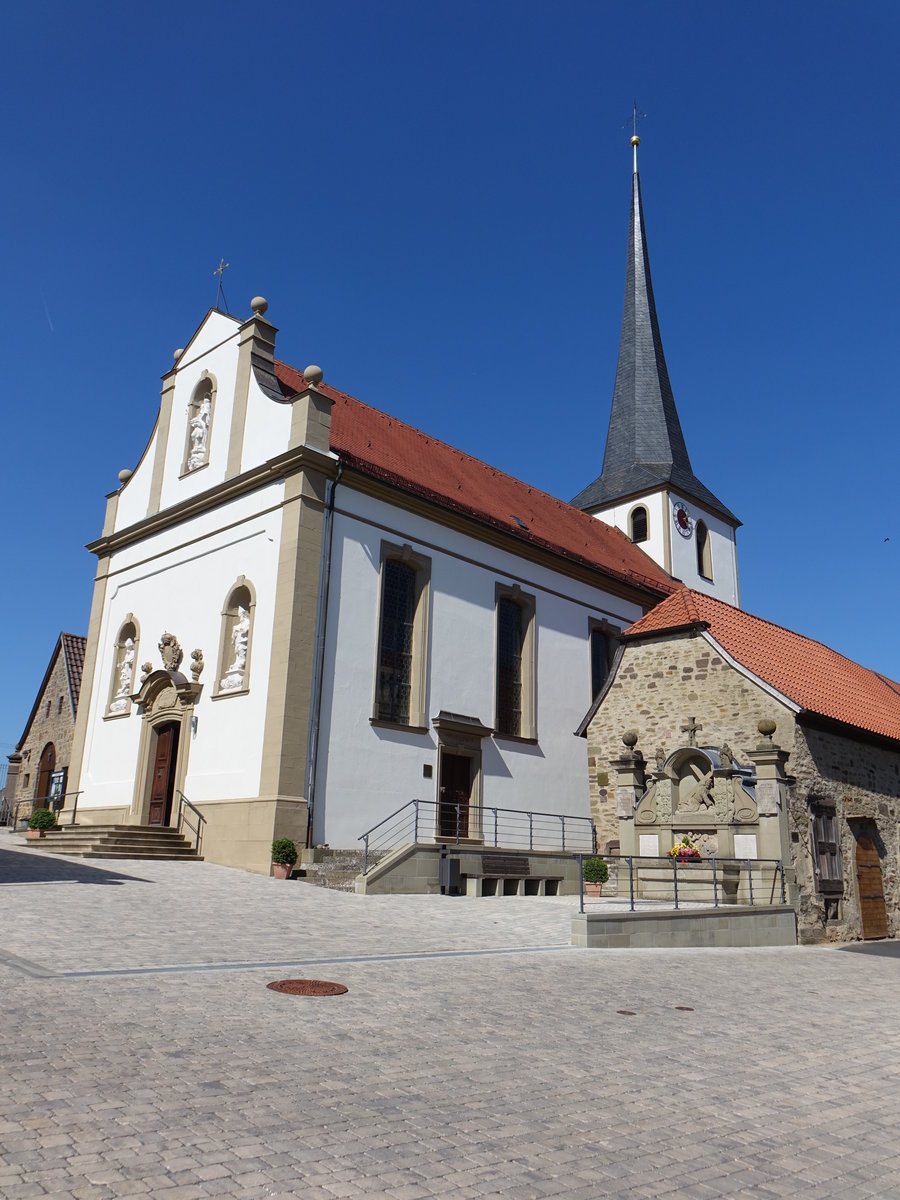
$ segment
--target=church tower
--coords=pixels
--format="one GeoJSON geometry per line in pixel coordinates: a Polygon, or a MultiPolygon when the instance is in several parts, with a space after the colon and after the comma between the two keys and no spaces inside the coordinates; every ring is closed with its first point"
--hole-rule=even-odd
{"type": "Polygon", "coordinates": [[[694,475],[682,432],[665,362],[651,280],[637,159],[638,136],[631,137],[634,156],[631,212],[623,321],[611,414],[601,474],[572,500],[573,505],[622,530],[668,572],[692,588],[738,606],[739,592],[735,532],[741,521],[694,475]]]}

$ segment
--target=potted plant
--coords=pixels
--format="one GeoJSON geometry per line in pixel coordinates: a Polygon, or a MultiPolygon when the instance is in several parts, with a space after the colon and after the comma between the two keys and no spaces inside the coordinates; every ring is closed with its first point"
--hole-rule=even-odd
{"type": "Polygon", "coordinates": [[[272,844],[272,860],[274,877],[280,879],[288,879],[298,858],[297,848],[292,839],[284,837],[274,840],[272,844]]]}
{"type": "Polygon", "coordinates": [[[679,842],[676,843],[669,852],[669,857],[674,858],[680,863],[698,862],[701,858],[700,851],[694,844],[688,835],[684,835],[679,842]]]}
{"type": "Polygon", "coordinates": [[[609,866],[602,857],[596,856],[584,859],[582,872],[584,883],[584,894],[590,896],[601,896],[603,884],[609,879],[609,866]]]}
{"type": "Polygon", "coordinates": [[[47,830],[56,826],[56,814],[48,808],[38,808],[33,811],[29,821],[26,838],[30,840],[45,837],[47,830]]]}

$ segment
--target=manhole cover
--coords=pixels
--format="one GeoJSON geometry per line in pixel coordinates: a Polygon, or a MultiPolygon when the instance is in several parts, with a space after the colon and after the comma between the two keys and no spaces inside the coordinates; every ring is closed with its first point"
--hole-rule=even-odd
{"type": "Polygon", "coordinates": [[[306,996],[331,996],[347,993],[347,987],[341,984],[322,980],[304,979],[287,979],[268,983],[267,988],[274,991],[291,995],[306,996]]]}

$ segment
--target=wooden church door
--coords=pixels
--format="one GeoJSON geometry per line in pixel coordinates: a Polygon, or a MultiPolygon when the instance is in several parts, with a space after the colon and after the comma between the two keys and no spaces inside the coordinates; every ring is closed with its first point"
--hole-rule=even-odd
{"type": "Polygon", "coordinates": [[[439,837],[451,839],[463,838],[468,836],[469,822],[469,809],[471,789],[471,761],[470,757],[445,752],[441,756],[441,771],[439,795],[438,826],[439,837]]]}
{"type": "Polygon", "coordinates": [[[148,824],[153,825],[164,826],[170,823],[175,780],[179,727],[177,723],[169,723],[160,727],[157,733],[156,755],[152,775],[148,824]]]}
{"type": "Polygon", "coordinates": [[[880,859],[876,845],[869,834],[858,834],[856,843],[855,858],[859,900],[864,939],[886,938],[888,934],[884,893],[880,859]]]}
{"type": "Polygon", "coordinates": [[[50,783],[51,777],[56,768],[55,747],[53,743],[48,743],[44,748],[40,757],[34,802],[34,807],[48,807],[49,803],[50,783]]]}

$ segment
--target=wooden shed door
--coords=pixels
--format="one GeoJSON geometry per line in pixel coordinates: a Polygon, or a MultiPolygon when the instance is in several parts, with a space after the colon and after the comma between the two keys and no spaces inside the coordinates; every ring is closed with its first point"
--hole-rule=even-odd
{"type": "Polygon", "coordinates": [[[149,825],[168,825],[170,821],[174,788],[178,740],[178,724],[170,723],[159,728],[157,735],[156,755],[153,770],[148,821],[149,825]]]}
{"type": "Polygon", "coordinates": [[[866,834],[861,834],[857,837],[855,856],[858,891],[864,939],[886,938],[888,933],[881,867],[878,851],[871,837],[866,834]]]}

